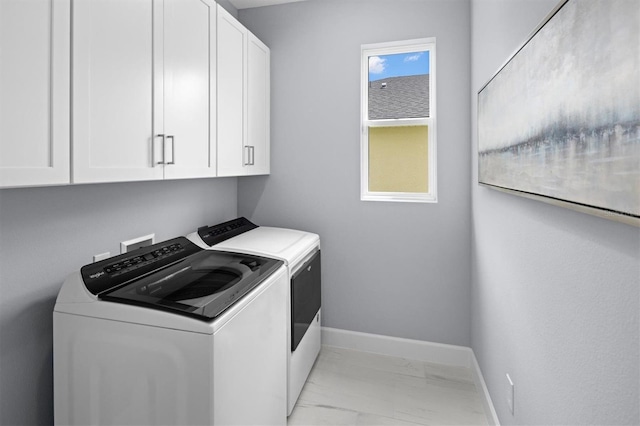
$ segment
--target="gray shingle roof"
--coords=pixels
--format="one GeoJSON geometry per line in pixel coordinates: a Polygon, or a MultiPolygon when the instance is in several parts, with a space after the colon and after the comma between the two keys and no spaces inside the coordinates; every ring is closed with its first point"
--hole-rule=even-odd
{"type": "Polygon", "coordinates": [[[429,117],[429,74],[411,76],[393,77],[369,82],[369,97],[368,101],[369,113],[369,119],[383,119],[429,117]]]}

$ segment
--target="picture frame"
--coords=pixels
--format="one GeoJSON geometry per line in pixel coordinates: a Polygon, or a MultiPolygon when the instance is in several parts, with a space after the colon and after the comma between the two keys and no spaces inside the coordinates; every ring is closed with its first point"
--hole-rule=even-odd
{"type": "Polygon", "coordinates": [[[640,43],[640,13],[635,0],[562,0],[532,33],[522,45],[478,92],[478,183],[484,186],[634,225],[640,227],[640,43]]]}

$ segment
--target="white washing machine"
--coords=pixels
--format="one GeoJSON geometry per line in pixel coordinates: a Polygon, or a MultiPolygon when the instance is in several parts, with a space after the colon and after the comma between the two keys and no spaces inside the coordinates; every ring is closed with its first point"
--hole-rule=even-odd
{"type": "Polygon", "coordinates": [[[286,383],[286,331],[280,325],[287,320],[288,270],[280,260],[255,255],[203,250],[185,238],[180,237],[85,266],[66,280],[61,289],[54,310],[54,412],[56,425],[285,425],[287,416],[286,383]]]}
{"type": "Polygon", "coordinates": [[[290,415],[321,348],[321,302],[320,239],[317,234],[290,229],[267,227],[259,227],[242,217],[234,220],[211,226],[202,227],[187,237],[199,246],[212,250],[223,250],[269,257],[282,260],[287,267],[289,284],[287,318],[286,326],[288,337],[286,346],[287,354],[287,413],[290,415]]]}

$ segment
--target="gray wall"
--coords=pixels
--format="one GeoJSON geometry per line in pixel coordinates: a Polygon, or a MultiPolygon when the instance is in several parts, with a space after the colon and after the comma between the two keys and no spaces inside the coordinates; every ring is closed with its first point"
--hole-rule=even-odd
{"type": "Polygon", "coordinates": [[[312,0],[296,3],[238,11],[240,20],[271,48],[272,174],[267,177],[240,178],[238,211],[262,225],[293,227],[320,233],[323,249],[323,325],[348,330],[462,345],[470,345],[470,125],[469,121],[470,15],[469,2],[465,0],[312,0]],[[439,203],[435,204],[364,202],[359,199],[360,159],[360,45],[364,44],[435,36],[437,40],[438,176],[439,203]]]}
{"type": "Polygon", "coordinates": [[[216,2],[236,18],[238,17],[238,10],[231,4],[229,0],[216,0],[216,2]]]}
{"type": "MultiPolygon", "coordinates": [[[[640,424],[639,395],[640,229],[477,186],[475,178],[472,185],[473,221],[473,346],[502,424],[640,424]],[[506,372],[515,381],[515,414],[511,415],[506,406],[506,372]]],[[[556,0],[472,0],[472,119],[474,129],[476,93],[556,4],[556,0]]],[[[473,176],[476,176],[476,134],[473,135],[473,176]]]]}
{"type": "Polygon", "coordinates": [[[229,220],[237,215],[237,178],[220,179],[85,185],[60,187],[0,190],[0,425],[53,424],[52,331],[52,314],[56,296],[66,275],[91,262],[94,254],[110,251],[112,255],[119,254],[119,242],[155,232],[157,242],[192,232],[199,226],[229,220]]]}

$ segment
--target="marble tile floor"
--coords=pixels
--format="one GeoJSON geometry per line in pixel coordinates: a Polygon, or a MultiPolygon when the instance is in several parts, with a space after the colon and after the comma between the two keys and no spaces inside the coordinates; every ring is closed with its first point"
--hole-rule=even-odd
{"type": "Polygon", "coordinates": [[[288,421],[288,426],[337,425],[484,425],[488,424],[480,393],[476,389],[470,369],[363,352],[327,346],[323,347],[288,421]]]}

